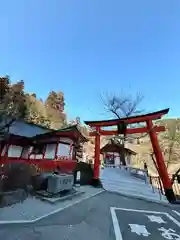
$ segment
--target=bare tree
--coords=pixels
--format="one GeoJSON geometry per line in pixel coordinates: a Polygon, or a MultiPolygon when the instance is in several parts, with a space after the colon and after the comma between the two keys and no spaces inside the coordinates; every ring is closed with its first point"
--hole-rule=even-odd
{"type": "Polygon", "coordinates": [[[107,95],[105,102],[104,100],[103,100],[105,107],[108,111],[112,113],[118,118],[128,117],[137,115],[143,112],[141,111],[143,110],[138,109],[138,105],[142,102],[143,98],[138,92],[135,97],[129,96],[123,96],[123,95],[119,97],[115,95],[109,96],[107,95]]]}
{"type": "Polygon", "coordinates": [[[165,160],[167,167],[168,168],[170,164],[177,163],[180,157],[180,150],[179,152],[180,146],[180,119],[177,119],[173,121],[173,125],[172,123],[171,125],[166,127],[166,131],[163,137],[163,142],[161,143],[165,142],[164,143],[162,147],[163,152],[164,150],[165,160]]]}
{"type": "MultiPolygon", "coordinates": [[[[138,115],[143,111],[139,109],[139,105],[143,99],[143,98],[138,92],[135,97],[131,96],[122,96],[124,95],[118,96],[114,95],[110,96],[107,95],[104,101],[103,97],[102,99],[106,110],[111,113],[116,117],[119,119],[121,118],[125,118],[133,116],[138,115]]],[[[124,148],[125,142],[127,139],[127,137],[124,133],[123,135],[119,135],[114,137],[115,140],[119,140],[121,142],[122,146],[122,162],[124,165],[126,164],[125,159],[125,153],[124,148]]]]}

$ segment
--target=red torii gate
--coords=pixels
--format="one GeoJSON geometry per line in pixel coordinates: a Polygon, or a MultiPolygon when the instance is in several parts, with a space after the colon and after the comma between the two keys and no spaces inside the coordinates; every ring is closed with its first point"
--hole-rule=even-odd
{"type": "Polygon", "coordinates": [[[172,184],[170,179],[168,175],[167,169],[165,165],[163,155],[161,150],[159,144],[156,132],[166,131],[164,126],[153,126],[153,120],[161,119],[161,117],[169,112],[169,108],[163,110],[143,115],[136,116],[125,118],[109,120],[95,121],[83,121],[88,125],[95,128],[95,131],[91,132],[89,136],[95,136],[95,148],[94,171],[94,175],[93,184],[97,187],[100,183],[99,177],[100,165],[100,136],[102,135],[106,136],[111,135],[116,135],[122,133],[125,135],[129,134],[142,133],[149,133],[150,138],[156,159],[158,170],[159,175],[162,181],[166,196],[169,202],[175,201],[175,196],[172,188],[172,184]],[[146,127],[136,128],[127,128],[128,124],[140,123],[141,122],[146,122],[146,127]],[[104,130],[100,127],[108,127],[111,126],[117,126],[117,130],[104,130]]]}

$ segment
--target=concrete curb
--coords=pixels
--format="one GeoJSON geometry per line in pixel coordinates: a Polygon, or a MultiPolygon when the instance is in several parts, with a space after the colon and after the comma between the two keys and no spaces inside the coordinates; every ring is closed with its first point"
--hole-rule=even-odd
{"type": "Polygon", "coordinates": [[[122,196],[135,199],[139,200],[143,200],[150,203],[154,203],[163,205],[167,207],[170,207],[173,208],[171,207],[175,205],[169,203],[163,202],[160,200],[155,200],[147,198],[148,197],[137,196],[125,193],[121,193],[114,191],[105,190],[105,191],[116,194],[122,196]]]}
{"type": "Polygon", "coordinates": [[[101,190],[84,198],[78,200],[73,203],[71,203],[62,208],[59,208],[49,213],[37,218],[29,220],[21,220],[5,221],[0,221],[0,226],[15,225],[24,224],[22,225],[29,224],[27,225],[35,223],[54,214],[55,214],[64,210],[81,202],[97,195],[100,194],[106,190],[102,189],[101,190]]]}
{"type": "Polygon", "coordinates": [[[67,200],[69,200],[76,196],[76,197],[81,195],[85,193],[86,192],[76,192],[72,194],[67,196],[62,197],[55,199],[51,199],[44,197],[36,197],[43,201],[47,202],[51,204],[56,204],[54,203],[61,202],[67,200]]]}

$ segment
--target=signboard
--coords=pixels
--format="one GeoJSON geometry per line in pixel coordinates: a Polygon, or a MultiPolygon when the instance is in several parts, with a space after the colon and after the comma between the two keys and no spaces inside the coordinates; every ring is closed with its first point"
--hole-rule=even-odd
{"type": "Polygon", "coordinates": [[[73,160],[68,156],[56,156],[58,157],[54,160],[58,161],[71,160],[73,160]]]}

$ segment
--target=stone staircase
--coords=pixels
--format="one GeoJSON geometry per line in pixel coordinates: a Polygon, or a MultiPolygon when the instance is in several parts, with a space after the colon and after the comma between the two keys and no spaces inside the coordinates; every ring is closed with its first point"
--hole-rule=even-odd
{"type": "Polygon", "coordinates": [[[146,174],[144,170],[130,168],[118,167],[104,167],[104,169],[101,169],[101,181],[105,190],[113,192],[116,192],[126,196],[137,197],[143,199],[151,200],[157,202],[159,202],[168,203],[168,202],[165,196],[161,194],[159,190],[154,187],[150,184],[146,174]]]}

